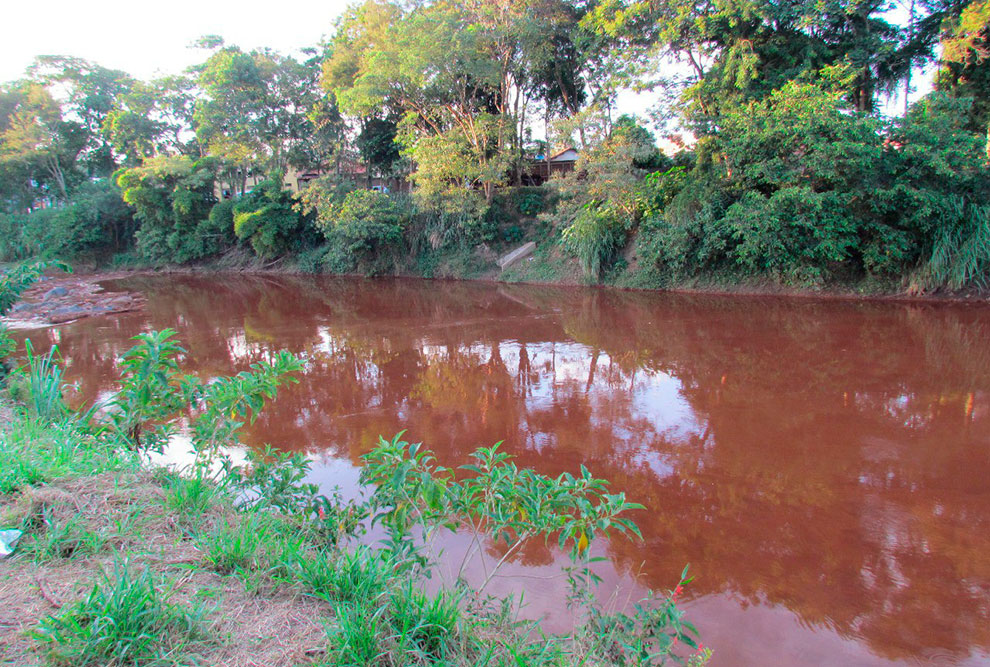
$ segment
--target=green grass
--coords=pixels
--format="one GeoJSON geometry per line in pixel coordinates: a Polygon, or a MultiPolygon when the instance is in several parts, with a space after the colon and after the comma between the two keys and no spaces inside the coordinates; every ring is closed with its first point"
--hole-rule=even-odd
{"type": "Polygon", "coordinates": [[[201,471],[186,476],[170,471],[164,471],[161,476],[161,481],[164,492],[163,503],[166,511],[176,515],[178,520],[183,527],[198,529],[204,517],[211,509],[228,501],[227,494],[211,479],[201,471]]]}
{"type": "Polygon", "coordinates": [[[329,552],[317,550],[299,554],[296,560],[290,565],[292,578],[307,594],[333,603],[376,600],[383,597],[392,579],[391,564],[367,547],[360,546],[350,551],[337,551],[329,552]]]}
{"type": "MultiPolygon", "coordinates": [[[[71,516],[65,519],[56,517],[50,508],[43,508],[39,527],[25,526],[25,528],[34,528],[31,532],[32,538],[25,546],[25,551],[37,561],[41,563],[99,553],[103,548],[106,540],[103,534],[89,530],[79,516],[71,516]]],[[[37,517],[28,517],[27,523],[39,523],[37,517]]]]}
{"type": "Polygon", "coordinates": [[[46,354],[37,355],[29,338],[25,343],[28,364],[26,369],[18,372],[25,374],[27,380],[28,400],[27,406],[39,418],[47,422],[53,422],[63,419],[69,415],[69,410],[63,399],[64,372],[59,359],[57,346],[52,346],[46,354]]]}
{"type": "Polygon", "coordinates": [[[44,647],[48,664],[55,666],[87,667],[91,665],[166,665],[190,664],[186,660],[186,649],[205,635],[203,627],[203,611],[198,608],[181,607],[171,603],[168,581],[153,576],[147,569],[134,573],[125,561],[117,560],[113,573],[107,574],[93,588],[87,597],[43,621],[32,634],[44,647]]]}
{"type": "Polygon", "coordinates": [[[430,596],[417,589],[415,583],[408,580],[383,597],[369,598],[356,597],[334,605],[334,619],[327,627],[330,650],[327,664],[343,666],[372,665],[414,665],[493,664],[484,660],[475,663],[470,657],[483,655],[479,642],[472,639],[469,629],[464,627],[459,595],[448,592],[430,596]]]}
{"type": "Polygon", "coordinates": [[[329,661],[325,664],[345,667],[371,665],[378,663],[379,659],[386,657],[388,652],[383,645],[387,630],[383,617],[384,608],[376,608],[367,604],[353,602],[341,604],[334,608],[334,623],[328,627],[328,638],[331,648],[328,655],[329,661]]]}
{"type": "Polygon", "coordinates": [[[219,523],[211,530],[200,535],[196,539],[205,565],[218,574],[236,576],[249,592],[257,594],[284,584],[291,586],[298,583],[293,578],[293,573],[300,569],[293,565],[304,560],[304,554],[310,547],[304,535],[305,531],[289,519],[262,511],[248,511],[219,523]]]}
{"type": "Polygon", "coordinates": [[[0,495],[8,495],[26,487],[37,486],[57,479],[95,475],[110,470],[137,470],[139,466],[138,458],[129,452],[122,452],[100,442],[79,423],[73,420],[50,423],[34,417],[15,415],[13,421],[0,431],[0,495]]]}
{"type": "Polygon", "coordinates": [[[264,567],[264,558],[269,536],[264,529],[263,523],[257,515],[250,515],[228,523],[222,523],[211,531],[203,535],[196,542],[203,554],[204,561],[217,573],[225,575],[243,571],[256,570],[264,567]]]}
{"type": "Polygon", "coordinates": [[[412,582],[408,582],[390,595],[391,622],[395,630],[394,634],[400,654],[414,654],[431,662],[444,661],[455,651],[450,645],[458,636],[461,619],[460,596],[444,590],[432,598],[416,588],[412,582]]]}

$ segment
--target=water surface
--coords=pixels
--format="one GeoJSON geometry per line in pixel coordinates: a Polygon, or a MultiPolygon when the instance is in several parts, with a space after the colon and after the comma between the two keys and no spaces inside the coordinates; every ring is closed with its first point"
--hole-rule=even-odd
{"type": "MultiPolygon", "coordinates": [[[[148,297],[147,311],[77,323],[28,335],[58,342],[83,401],[112,392],[116,359],[143,329],[174,327],[189,352],[188,368],[206,377],[239,370],[283,347],[312,360],[300,383],[286,390],[246,435],[250,445],[268,442],[312,456],[319,481],[354,489],[360,456],[382,435],[405,429],[409,440],[427,442],[445,465],[460,465],[474,448],[501,440],[522,465],[553,474],[583,465],[650,510],[636,513],[644,541],[615,540],[604,550],[614,563],[602,572],[618,606],[647,587],[670,588],[687,562],[697,579],[687,590],[687,606],[706,644],[716,647],[715,665],[990,664],[990,307],[971,305],[873,303],[780,298],[718,297],[486,284],[225,276],[134,277],[107,286],[141,291],[148,297]]],[[[544,616],[550,628],[566,625],[563,580],[552,578],[560,553],[540,544],[526,550],[498,585],[505,591],[526,590],[530,616],[544,616]]]]}

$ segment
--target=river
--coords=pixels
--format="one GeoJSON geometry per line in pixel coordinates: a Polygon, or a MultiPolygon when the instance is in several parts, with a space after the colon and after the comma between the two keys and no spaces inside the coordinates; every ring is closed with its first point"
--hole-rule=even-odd
{"type": "MultiPolygon", "coordinates": [[[[77,401],[90,401],[113,392],[116,361],[139,331],[172,326],[189,352],[185,368],[206,377],[241,370],[281,347],[309,357],[308,370],[245,434],[248,445],[272,444],[311,456],[316,480],[355,493],[359,458],[379,437],[405,429],[407,440],[427,443],[443,465],[459,466],[476,447],[499,442],[524,465],[552,474],[585,466],[649,509],[633,513],[645,539],[615,539],[604,548],[602,600],[621,607],[648,587],[671,588],[686,563],[696,580],[685,590],[685,604],[705,643],[716,649],[713,665],[990,664],[990,306],[966,304],[903,303],[736,296],[710,296],[476,283],[223,275],[137,276],[107,283],[107,288],[139,291],[148,297],[145,311],[28,332],[38,346],[58,342],[77,401]]],[[[526,592],[524,615],[543,618],[549,630],[566,626],[559,551],[537,543],[523,553],[498,584],[500,592],[526,592]]]]}

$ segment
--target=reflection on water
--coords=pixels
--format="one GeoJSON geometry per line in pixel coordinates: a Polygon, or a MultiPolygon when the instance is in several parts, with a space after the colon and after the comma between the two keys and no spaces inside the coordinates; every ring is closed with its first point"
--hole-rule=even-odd
{"type": "MultiPolygon", "coordinates": [[[[310,453],[319,463],[316,474],[324,482],[354,486],[358,459],[381,435],[407,429],[407,438],[428,443],[443,464],[458,465],[474,448],[501,440],[521,464],[554,474],[583,464],[650,509],[637,515],[644,542],[618,540],[607,547],[615,566],[610,582],[667,588],[687,562],[696,576],[690,603],[706,643],[717,647],[716,664],[856,664],[885,662],[986,663],[990,648],[990,308],[958,305],[910,305],[735,297],[704,297],[557,288],[404,281],[230,277],[143,277],[116,283],[148,295],[147,312],[85,321],[42,334],[58,341],[84,401],[112,390],[115,360],[130,344],[128,337],[143,329],[175,327],[189,351],[188,367],[205,376],[232,372],[285,347],[313,360],[300,384],[287,390],[248,434],[249,445],[267,442],[310,453]]],[[[536,614],[560,607],[562,581],[536,578],[504,584],[526,589],[536,614]]],[[[512,571],[538,577],[553,571],[555,552],[535,544],[512,571]]]]}

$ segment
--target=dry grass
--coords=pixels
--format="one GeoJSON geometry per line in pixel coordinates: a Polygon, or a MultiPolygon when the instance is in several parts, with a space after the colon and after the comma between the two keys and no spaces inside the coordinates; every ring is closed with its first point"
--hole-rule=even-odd
{"type": "MultiPolygon", "coordinates": [[[[200,567],[202,557],[178,517],[165,511],[162,487],[150,473],[108,473],[28,489],[22,494],[0,500],[0,521],[5,526],[25,524],[36,528],[25,536],[16,556],[0,565],[0,664],[15,666],[41,665],[44,658],[26,632],[63,606],[85,597],[102,572],[112,572],[115,559],[126,553],[132,567],[148,569],[172,581],[171,601],[181,605],[201,604],[207,608],[212,640],[198,648],[200,664],[234,667],[304,665],[322,659],[327,639],[320,618],[330,614],[326,604],[299,595],[287,587],[272,586],[258,593],[248,592],[238,578],[220,576],[200,567]],[[33,557],[33,545],[44,532],[45,520],[53,525],[72,520],[86,532],[100,537],[97,553],[75,553],[70,557],[44,560],[33,557]]],[[[229,519],[226,513],[234,511],[220,506],[211,508],[202,520],[206,526],[229,519]]]]}

